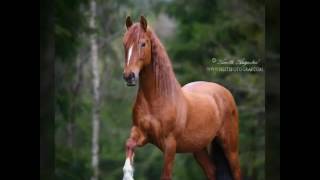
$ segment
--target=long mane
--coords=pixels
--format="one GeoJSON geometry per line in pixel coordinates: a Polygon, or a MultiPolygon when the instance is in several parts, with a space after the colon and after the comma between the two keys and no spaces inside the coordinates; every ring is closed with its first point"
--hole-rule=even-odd
{"type": "Polygon", "coordinates": [[[179,89],[180,89],[180,85],[175,76],[170,59],[166,51],[166,50],[157,36],[152,29],[149,28],[148,31],[149,31],[151,36],[152,50],[152,65],[154,73],[158,95],[162,96],[173,97],[175,92],[179,89]]]}

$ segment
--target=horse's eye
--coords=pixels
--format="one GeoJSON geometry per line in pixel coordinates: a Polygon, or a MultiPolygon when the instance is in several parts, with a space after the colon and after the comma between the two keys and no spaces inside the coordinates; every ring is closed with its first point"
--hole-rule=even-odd
{"type": "Polygon", "coordinates": [[[145,43],[143,43],[142,42],[141,47],[145,47],[145,43]]]}

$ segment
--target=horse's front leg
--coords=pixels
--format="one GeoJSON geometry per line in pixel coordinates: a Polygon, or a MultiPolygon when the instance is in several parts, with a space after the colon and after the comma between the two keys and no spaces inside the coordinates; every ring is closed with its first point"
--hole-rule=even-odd
{"type": "Polygon", "coordinates": [[[126,145],[126,160],[123,169],[124,177],[123,175],[123,180],[133,180],[133,166],[134,150],[136,146],[140,147],[146,144],[147,143],[147,139],[139,128],[135,126],[133,126],[131,130],[130,136],[127,140],[126,145]]]}
{"type": "Polygon", "coordinates": [[[164,146],[165,144],[164,151],[164,163],[163,170],[161,178],[161,180],[171,180],[172,178],[172,173],[173,165],[175,157],[176,151],[176,142],[174,138],[172,137],[168,137],[165,141],[164,146]]]}

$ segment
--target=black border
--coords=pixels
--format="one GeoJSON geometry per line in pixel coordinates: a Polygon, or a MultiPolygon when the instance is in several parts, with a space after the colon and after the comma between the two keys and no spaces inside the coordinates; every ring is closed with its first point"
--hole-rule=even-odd
{"type": "Polygon", "coordinates": [[[276,0],[266,1],[266,35],[265,39],[266,45],[266,80],[266,102],[265,106],[266,110],[266,162],[265,166],[267,171],[265,171],[267,180],[280,180],[280,1],[276,0]]]}
{"type": "Polygon", "coordinates": [[[40,180],[49,180],[54,179],[54,117],[54,33],[54,1],[50,0],[40,0],[40,180]]]}

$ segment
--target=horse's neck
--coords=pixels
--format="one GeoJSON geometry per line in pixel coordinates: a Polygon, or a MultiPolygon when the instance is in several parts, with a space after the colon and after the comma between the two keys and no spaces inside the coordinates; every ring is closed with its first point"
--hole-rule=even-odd
{"type": "Polygon", "coordinates": [[[161,79],[160,82],[155,75],[154,70],[151,65],[149,65],[143,69],[140,73],[139,88],[136,103],[137,106],[141,105],[142,109],[147,109],[146,113],[151,113],[155,118],[161,121],[168,117],[170,118],[174,117],[177,121],[185,119],[186,115],[186,110],[187,104],[181,89],[180,85],[174,76],[172,69],[161,73],[171,73],[173,74],[161,74],[165,77],[171,76],[167,79],[161,79]],[[163,112],[173,112],[176,114],[171,114],[167,117],[163,117],[163,112]]]}
{"type": "Polygon", "coordinates": [[[171,120],[174,118],[176,121],[185,122],[187,106],[187,100],[183,94],[181,87],[176,78],[174,74],[172,66],[169,58],[164,48],[159,40],[154,36],[152,39],[152,63],[146,66],[140,71],[139,79],[139,86],[138,95],[136,101],[136,107],[143,107],[137,109],[144,109],[146,113],[151,113],[153,117],[161,121],[170,122],[165,120],[166,118],[171,120]],[[166,117],[162,116],[166,113],[166,117]]]}
{"type": "Polygon", "coordinates": [[[139,77],[139,85],[138,94],[138,98],[144,98],[147,100],[151,101],[151,100],[156,98],[156,94],[157,90],[155,84],[155,77],[153,76],[152,69],[151,65],[148,65],[141,70],[139,77]]]}
{"type": "Polygon", "coordinates": [[[176,79],[168,56],[164,48],[161,43],[155,35],[153,35],[152,40],[153,45],[152,48],[152,63],[142,69],[140,73],[139,89],[139,93],[142,93],[144,97],[151,104],[156,100],[161,102],[172,103],[176,102],[178,98],[182,97],[182,93],[180,85],[176,79]]]}
{"type": "Polygon", "coordinates": [[[181,87],[176,78],[174,74],[170,60],[164,47],[158,38],[155,33],[151,32],[152,52],[152,63],[142,69],[140,73],[139,92],[149,103],[147,104],[152,104],[156,101],[158,101],[154,103],[159,103],[163,102],[167,105],[170,104],[174,104],[182,95],[181,87]]]}
{"type": "MultiPolygon", "coordinates": [[[[140,75],[138,95],[143,95],[137,98],[141,97],[145,98],[149,103],[148,104],[160,103],[161,102],[170,103],[175,102],[175,99],[181,97],[181,93],[182,94],[180,85],[174,77],[159,80],[154,73],[155,73],[153,67],[152,69],[152,65],[149,65],[143,69],[140,73],[140,75]]],[[[173,75],[174,74],[168,75],[163,74],[161,75],[165,77],[168,76],[168,77],[173,75]]],[[[174,72],[167,71],[165,72],[160,72],[163,73],[172,73],[174,72]]]]}

